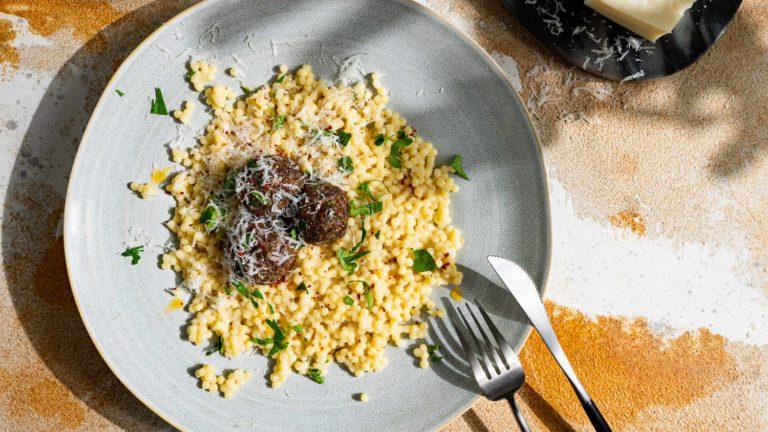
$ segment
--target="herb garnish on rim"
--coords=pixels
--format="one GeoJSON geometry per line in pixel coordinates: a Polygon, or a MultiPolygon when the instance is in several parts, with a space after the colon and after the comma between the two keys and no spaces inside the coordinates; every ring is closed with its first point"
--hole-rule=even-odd
{"type": "Polygon", "coordinates": [[[168,113],[163,97],[162,92],[160,88],[155,88],[155,99],[152,100],[150,112],[151,114],[162,115],[167,115],[168,113]]]}
{"type": "Polygon", "coordinates": [[[126,250],[119,255],[126,257],[131,257],[131,265],[136,265],[139,261],[141,257],[140,254],[144,250],[144,246],[139,246],[130,248],[126,248],[126,250]]]}

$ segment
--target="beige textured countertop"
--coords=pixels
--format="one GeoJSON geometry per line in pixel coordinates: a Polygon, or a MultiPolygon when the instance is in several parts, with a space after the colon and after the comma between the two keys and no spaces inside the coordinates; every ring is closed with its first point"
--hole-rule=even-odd
{"type": "MultiPolygon", "coordinates": [[[[726,35],[697,64],[670,78],[648,83],[611,84],[569,67],[538,43],[494,0],[421,0],[474,37],[522,87],[521,94],[535,118],[542,139],[551,192],[554,254],[547,303],[564,348],[588,389],[617,430],[768,430],[768,240],[765,229],[768,222],[768,73],[768,2],[746,0],[726,35]]],[[[194,2],[155,0],[0,0],[0,197],[3,201],[0,295],[0,344],[0,430],[155,430],[171,428],[129,394],[103,363],[80,321],[67,281],[60,228],[66,180],[83,128],[106,81],[130,50],[156,27],[194,2]]],[[[537,337],[531,337],[520,354],[529,377],[522,394],[523,410],[536,430],[591,430],[572,392],[537,337]]],[[[448,431],[504,431],[514,427],[506,403],[481,402],[444,428],[448,431]]]]}

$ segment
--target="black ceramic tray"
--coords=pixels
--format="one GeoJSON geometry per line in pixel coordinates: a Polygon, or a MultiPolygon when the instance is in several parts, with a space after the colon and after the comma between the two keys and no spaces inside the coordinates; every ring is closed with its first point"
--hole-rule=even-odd
{"type": "Polygon", "coordinates": [[[651,42],[616,24],[584,5],[582,0],[502,0],[506,6],[531,33],[577,67],[604,78],[616,81],[655,79],[673,74],[691,65],[712,46],[723,33],[741,4],[741,0],[697,0],[691,9],[687,11],[672,33],[659,38],[656,42],[651,42]]]}

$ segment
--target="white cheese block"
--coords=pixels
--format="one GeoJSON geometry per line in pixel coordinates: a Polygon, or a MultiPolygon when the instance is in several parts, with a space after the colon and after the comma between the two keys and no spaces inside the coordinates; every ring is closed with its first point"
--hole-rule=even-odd
{"type": "Polygon", "coordinates": [[[593,9],[611,20],[653,42],[660,37],[671,32],[675,26],[680,20],[685,11],[691,7],[695,0],[585,0],[585,5],[593,9]]]}

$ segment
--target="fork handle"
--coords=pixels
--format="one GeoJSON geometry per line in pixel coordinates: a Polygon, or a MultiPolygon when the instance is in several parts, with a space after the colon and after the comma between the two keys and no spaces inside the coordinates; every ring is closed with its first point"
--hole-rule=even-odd
{"type": "Polygon", "coordinates": [[[585,400],[587,401],[582,401],[582,405],[588,417],[594,428],[598,432],[612,432],[611,428],[600,412],[595,404],[592,400],[585,400]]]}
{"type": "Polygon", "coordinates": [[[514,392],[508,396],[506,398],[515,417],[521,432],[531,432],[530,428],[518,407],[514,399],[514,392]]]}

